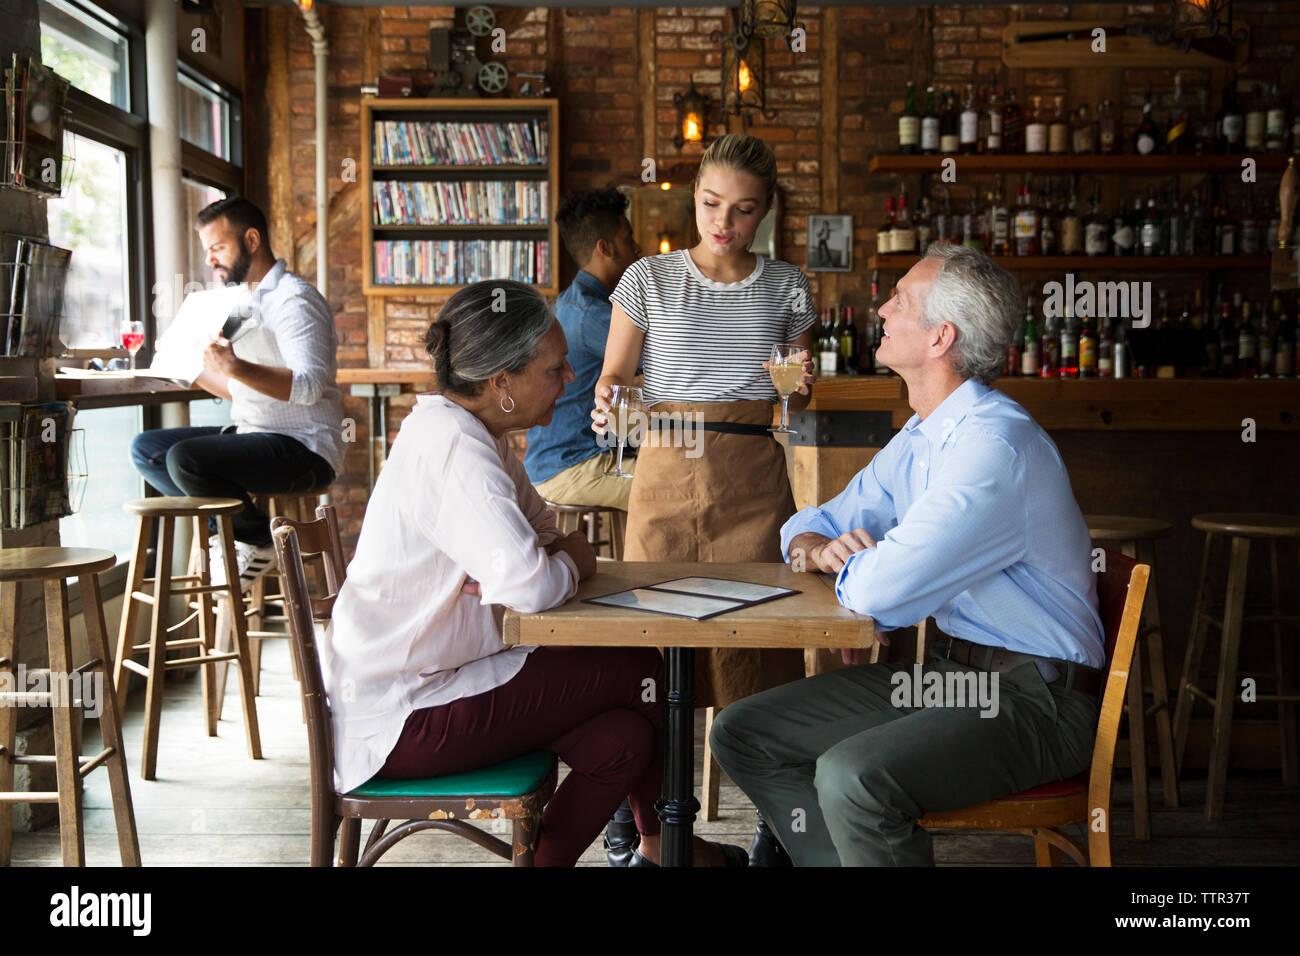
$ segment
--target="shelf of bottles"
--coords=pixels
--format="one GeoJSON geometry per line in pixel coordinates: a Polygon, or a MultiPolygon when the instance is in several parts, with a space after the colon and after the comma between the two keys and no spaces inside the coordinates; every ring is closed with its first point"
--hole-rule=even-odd
{"type": "MultiPolygon", "coordinates": [[[[1270,258],[1264,255],[1204,256],[1145,256],[1029,255],[1023,256],[992,256],[995,262],[1009,271],[1078,272],[1088,270],[1103,270],[1111,272],[1144,272],[1149,274],[1171,272],[1205,272],[1228,269],[1241,270],[1268,270],[1270,258]]],[[[920,259],[917,254],[891,254],[868,257],[868,268],[892,271],[906,271],[920,259]]]]}

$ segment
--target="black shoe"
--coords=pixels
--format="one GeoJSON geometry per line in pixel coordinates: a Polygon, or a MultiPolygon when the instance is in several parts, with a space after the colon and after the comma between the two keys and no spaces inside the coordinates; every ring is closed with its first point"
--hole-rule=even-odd
{"type": "Polygon", "coordinates": [[[761,816],[757,820],[754,837],[749,852],[749,865],[755,867],[792,867],[793,863],[788,854],[761,816]]]}
{"type": "MultiPolygon", "coordinates": [[[[728,844],[711,844],[719,847],[723,851],[725,866],[729,868],[738,867],[746,867],[750,865],[749,859],[742,847],[728,844]]],[[[658,868],[659,864],[650,861],[640,854],[639,850],[633,852],[631,859],[627,867],[641,867],[658,868]]]]}
{"type": "Polygon", "coordinates": [[[624,867],[632,865],[633,856],[640,842],[640,836],[634,823],[625,823],[615,820],[608,825],[603,840],[608,865],[612,867],[624,867]]]}

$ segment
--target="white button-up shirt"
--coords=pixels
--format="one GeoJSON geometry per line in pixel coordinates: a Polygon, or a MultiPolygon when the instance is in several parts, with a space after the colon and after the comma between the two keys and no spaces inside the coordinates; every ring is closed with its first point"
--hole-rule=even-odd
{"type": "Polygon", "coordinates": [[[344,455],[341,406],[336,380],[337,337],[330,308],[318,291],[301,278],[288,272],[283,258],[272,267],[251,293],[253,316],[236,333],[231,346],[236,356],[247,361],[293,371],[289,401],[273,398],[230,378],[228,385],[231,396],[231,417],[239,433],[270,432],[292,437],[329,463],[336,475],[341,471],[344,455]]]}
{"type": "Polygon", "coordinates": [[[528,614],[556,606],[576,593],[579,571],[567,553],[547,554],[545,547],[560,536],[555,522],[504,437],[495,440],[476,416],[443,396],[425,394],[404,421],[367,506],[359,543],[321,646],[323,671],[335,729],[335,784],[343,793],[367,781],[385,764],[411,712],[490,691],[516,676],[533,647],[506,648],[500,635],[503,606],[528,614]],[[481,597],[462,593],[461,587],[469,578],[480,583],[481,597]]]}

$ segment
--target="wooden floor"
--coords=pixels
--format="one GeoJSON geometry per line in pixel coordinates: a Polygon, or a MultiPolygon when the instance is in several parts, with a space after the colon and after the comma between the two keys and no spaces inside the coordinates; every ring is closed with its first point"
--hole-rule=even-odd
{"type": "MultiPolygon", "coordinates": [[[[306,742],[297,689],[290,672],[287,643],[266,643],[259,713],[264,760],[248,759],[234,680],[230,682],[219,738],[207,738],[203,729],[199,680],[174,678],[166,689],[157,780],[146,783],[139,778],[143,693],[134,694],[124,720],[133,796],[143,861],[146,866],[290,866],[307,864],[309,824],[306,742]]],[[[1226,818],[1217,825],[1203,819],[1204,778],[1183,781],[1183,809],[1166,810],[1161,807],[1157,780],[1152,784],[1154,838],[1146,843],[1132,839],[1131,789],[1126,778],[1116,784],[1114,802],[1117,833],[1112,847],[1116,865],[1161,866],[1300,864],[1300,791],[1283,789],[1279,773],[1234,774],[1229,782],[1226,818]]],[[[1033,865],[1031,841],[1015,835],[935,833],[935,858],[940,865],[1033,865]]],[[[501,860],[451,834],[427,831],[406,840],[388,853],[380,865],[505,865],[501,860]]],[[[116,866],[119,860],[106,775],[101,769],[87,779],[85,795],[88,864],[116,866]]],[[[697,831],[710,839],[748,846],[755,818],[752,806],[740,791],[723,778],[719,820],[697,823],[697,831]]],[[[14,834],[13,865],[59,865],[57,825],[38,832],[14,834]]],[[[583,856],[581,865],[605,865],[599,839],[583,856]]],[[[697,720],[697,782],[702,751],[702,719],[697,720]]],[[[93,724],[87,735],[86,750],[95,748],[93,724]]]]}

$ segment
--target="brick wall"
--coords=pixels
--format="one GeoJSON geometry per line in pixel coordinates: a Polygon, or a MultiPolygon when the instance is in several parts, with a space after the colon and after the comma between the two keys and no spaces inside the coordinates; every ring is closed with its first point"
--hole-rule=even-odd
{"type": "MultiPolygon", "coordinates": [[[[777,157],[785,208],[779,232],[782,257],[801,265],[805,260],[807,215],[822,212],[854,216],[854,272],[809,274],[820,304],[865,304],[869,276],[865,266],[894,178],[866,173],[872,155],[897,150],[897,123],[906,81],[957,87],[990,82],[1018,87],[1023,104],[1029,95],[1064,93],[1070,106],[1090,80],[1085,70],[1008,70],[1000,59],[1002,30],[1012,19],[1059,20],[1078,15],[1082,5],[1056,3],[961,7],[799,7],[807,33],[807,52],[792,53],[777,39],[767,42],[768,106],[777,110],[775,119],[754,118],[748,128],[771,145],[777,157]],[[833,19],[837,76],[825,76],[824,26],[833,19]],[[822,169],[825,155],[836,156],[836,170],[822,169]],[[823,116],[823,102],[834,102],[834,116],[823,116]],[[836,127],[832,141],[824,137],[826,123],[836,127]]],[[[511,72],[545,72],[560,102],[561,191],[638,182],[643,156],[653,155],[661,168],[700,155],[699,146],[672,147],[677,116],[671,98],[694,81],[699,89],[719,98],[720,47],[708,34],[731,29],[729,7],[634,9],[495,8],[508,34],[504,61],[511,72]],[[642,22],[649,17],[654,95],[642,88],[642,22]],[[652,144],[643,142],[646,126],[653,127],[652,144]]],[[[383,348],[367,341],[367,303],[361,293],[360,218],[368,205],[342,177],[345,159],[360,157],[358,84],[374,81],[373,72],[412,75],[417,85],[427,84],[428,29],[453,22],[452,7],[321,8],[330,39],[330,190],[339,221],[331,236],[330,300],[337,314],[340,367],[364,367],[372,350],[391,368],[427,365],[419,342],[444,297],[382,298],[383,348]]],[[[311,43],[295,14],[290,30],[290,155],[269,160],[292,163],[295,248],[310,244],[314,235],[314,125],[311,43]]],[[[1294,87],[1300,30],[1287,3],[1238,2],[1237,16],[1252,27],[1252,59],[1241,72],[1243,80],[1269,81],[1280,74],[1294,87]]],[[[357,421],[357,437],[336,490],[350,544],[359,530],[366,495],[368,411],[362,399],[345,398],[345,414],[357,421]]],[[[1144,88],[1152,84],[1158,114],[1166,116],[1174,85],[1171,70],[1119,70],[1112,78],[1128,133],[1139,122],[1144,88]]],[[[1164,3],[1088,5],[1090,14],[1116,23],[1162,15],[1164,3]]],[[[388,425],[392,437],[414,398],[406,394],[393,401],[388,425]]],[[[1184,70],[1188,91],[1211,82],[1210,70],[1184,70]]],[[[314,262],[306,254],[294,263],[298,272],[314,277],[314,262]]],[[[564,255],[560,276],[565,283],[575,270],[564,255]]],[[[257,77],[249,76],[249,102],[258,100],[257,77]]]]}

